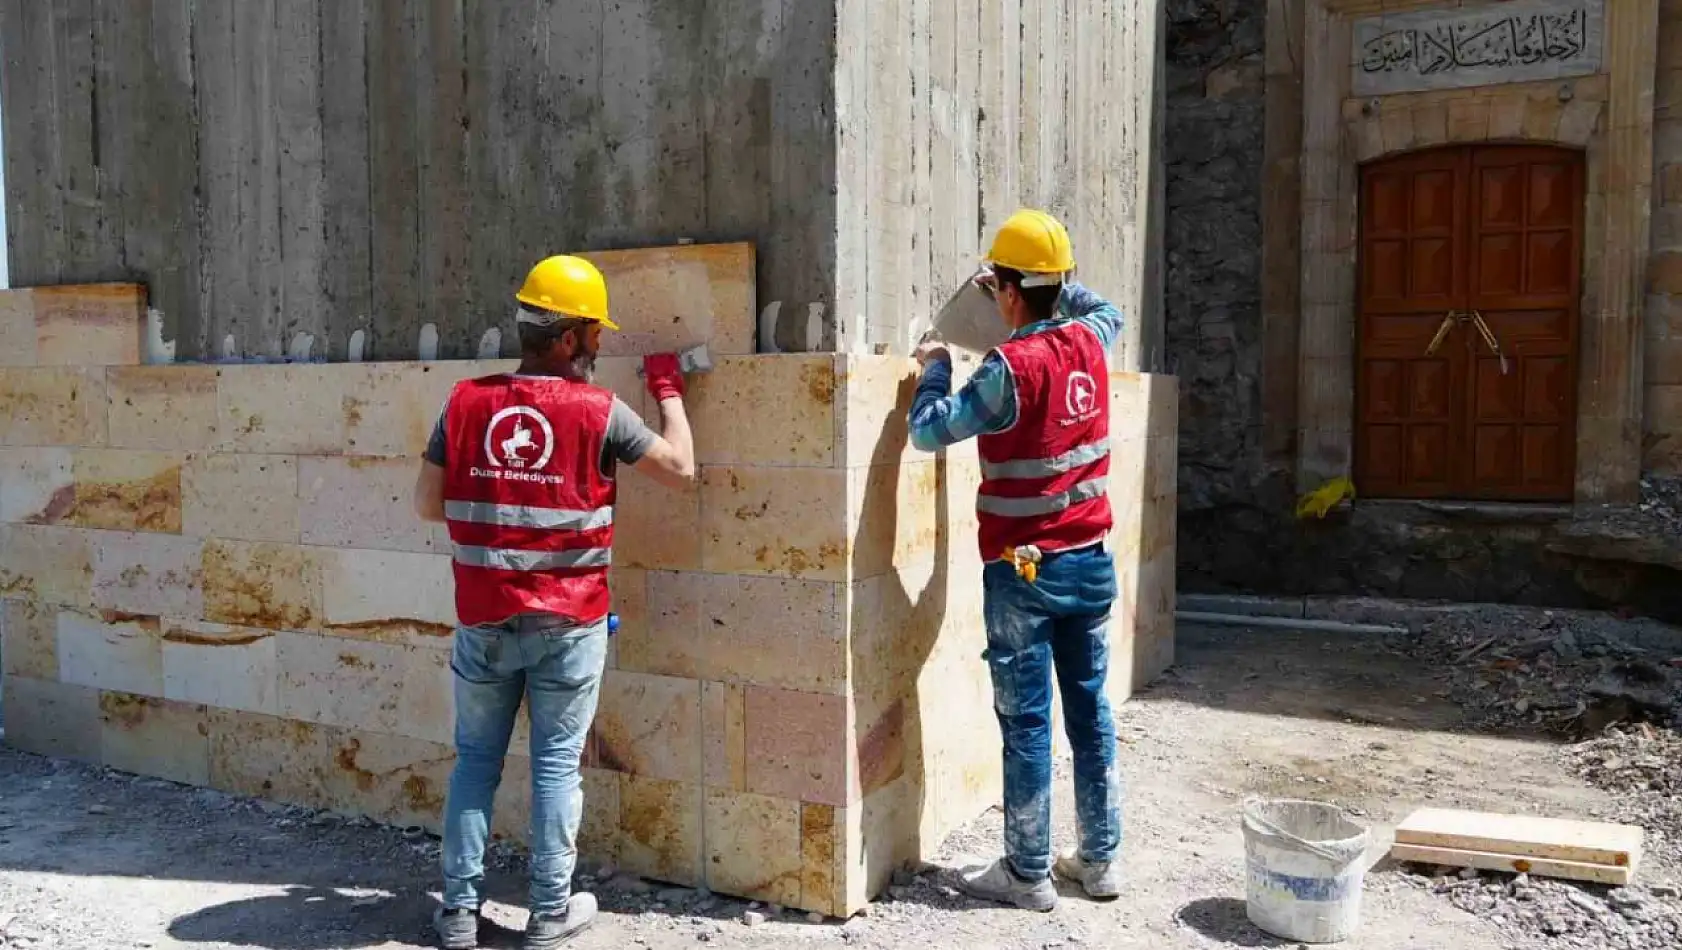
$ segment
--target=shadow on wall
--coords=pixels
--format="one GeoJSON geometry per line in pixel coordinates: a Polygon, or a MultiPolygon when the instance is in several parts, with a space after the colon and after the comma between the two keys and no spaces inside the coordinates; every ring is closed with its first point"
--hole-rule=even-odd
{"type": "MultiPolygon", "coordinates": [[[[948,461],[943,454],[935,458],[935,515],[932,576],[919,592],[907,590],[897,564],[890,564],[887,574],[874,579],[881,598],[854,594],[849,629],[853,671],[870,670],[870,683],[856,683],[852,695],[864,831],[864,880],[881,881],[894,868],[939,844],[921,841],[930,785],[925,750],[924,707],[918,684],[946,620],[950,550],[948,461]],[[904,776],[908,779],[911,811],[886,820],[911,834],[871,834],[871,795],[904,776]],[[872,720],[867,700],[879,677],[887,677],[891,703],[872,720]],[[894,628],[881,635],[860,635],[870,624],[889,623],[894,628]]],[[[865,478],[859,511],[887,521],[870,521],[888,539],[899,537],[898,480],[909,476],[895,461],[896,478],[865,478]]],[[[900,380],[895,406],[870,453],[870,459],[901,459],[908,442],[907,417],[919,378],[914,374],[900,380]]],[[[869,568],[854,555],[854,578],[869,568]]]]}

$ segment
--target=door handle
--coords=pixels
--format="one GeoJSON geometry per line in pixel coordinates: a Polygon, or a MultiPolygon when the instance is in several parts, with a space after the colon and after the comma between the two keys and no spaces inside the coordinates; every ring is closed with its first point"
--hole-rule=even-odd
{"type": "Polygon", "coordinates": [[[1498,359],[1502,375],[1508,375],[1510,368],[1509,360],[1502,350],[1497,336],[1482,316],[1480,312],[1474,309],[1471,313],[1472,321],[1486,344],[1498,359]]]}
{"type": "Polygon", "coordinates": [[[1461,316],[1455,310],[1449,310],[1443,320],[1425,351],[1425,355],[1429,356],[1435,353],[1461,316]]]}

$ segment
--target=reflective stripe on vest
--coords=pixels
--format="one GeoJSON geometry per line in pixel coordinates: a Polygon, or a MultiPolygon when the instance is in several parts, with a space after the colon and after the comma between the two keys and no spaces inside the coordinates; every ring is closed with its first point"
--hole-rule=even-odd
{"type": "Polygon", "coordinates": [[[445,515],[447,519],[461,522],[502,526],[516,528],[561,529],[580,531],[599,529],[613,524],[613,508],[609,506],[594,510],[572,510],[466,501],[445,501],[445,515]]]}
{"type": "Polygon", "coordinates": [[[1099,478],[1073,484],[1068,490],[1054,495],[1017,498],[983,494],[977,495],[977,510],[984,513],[1004,517],[1038,517],[1056,513],[1079,503],[1102,497],[1107,490],[1107,478],[1099,478]]]}
{"type": "Polygon", "coordinates": [[[606,548],[584,548],[555,551],[541,551],[460,545],[454,545],[454,560],[463,566],[516,571],[545,571],[578,568],[608,567],[611,561],[611,550],[606,548]]]}
{"type": "Polygon", "coordinates": [[[1080,446],[1053,458],[1017,460],[1001,462],[981,461],[981,474],[984,479],[1027,479],[1051,477],[1097,461],[1109,455],[1110,445],[1107,439],[1080,446]]]}

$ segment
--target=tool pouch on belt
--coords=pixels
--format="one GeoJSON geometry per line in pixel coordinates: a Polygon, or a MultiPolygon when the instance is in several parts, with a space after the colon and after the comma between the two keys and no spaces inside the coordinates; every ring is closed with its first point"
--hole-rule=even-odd
{"type": "Polygon", "coordinates": [[[1012,564],[1018,576],[1032,585],[1037,579],[1038,571],[1042,556],[1042,552],[1035,545],[1024,545],[1011,548],[1006,548],[1003,554],[1004,559],[1012,564]]]}

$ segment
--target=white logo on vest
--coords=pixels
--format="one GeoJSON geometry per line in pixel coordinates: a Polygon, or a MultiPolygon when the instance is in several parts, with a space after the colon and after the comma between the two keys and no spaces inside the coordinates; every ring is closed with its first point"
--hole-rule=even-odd
{"type": "Polygon", "coordinates": [[[486,427],[483,450],[491,468],[472,467],[471,474],[475,477],[509,480],[534,481],[557,484],[563,481],[562,476],[541,473],[550,460],[554,449],[554,434],[550,422],[540,411],[528,406],[512,406],[497,412],[486,427]]]}
{"type": "Polygon", "coordinates": [[[1073,417],[1070,421],[1078,422],[1090,418],[1097,408],[1097,386],[1092,376],[1085,372],[1076,370],[1070,373],[1067,380],[1065,398],[1065,407],[1069,416],[1073,417]]]}

